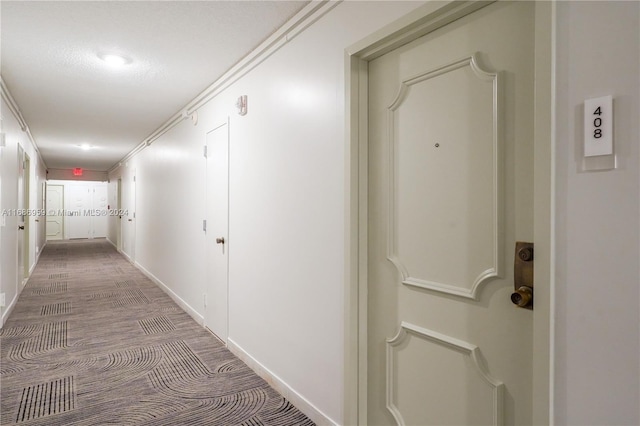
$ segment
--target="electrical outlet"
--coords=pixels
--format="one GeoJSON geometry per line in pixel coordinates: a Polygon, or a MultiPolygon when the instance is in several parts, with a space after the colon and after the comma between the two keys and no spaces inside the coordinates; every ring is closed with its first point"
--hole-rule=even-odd
{"type": "Polygon", "coordinates": [[[0,307],[4,307],[6,306],[5,297],[5,293],[0,293],[0,307]]]}

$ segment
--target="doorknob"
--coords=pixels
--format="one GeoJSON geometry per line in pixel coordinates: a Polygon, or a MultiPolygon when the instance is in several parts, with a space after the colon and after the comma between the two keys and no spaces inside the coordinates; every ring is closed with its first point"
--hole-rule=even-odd
{"type": "Polygon", "coordinates": [[[533,288],[526,286],[522,286],[517,290],[511,294],[511,301],[516,305],[520,307],[526,308],[530,304],[532,303],[533,297],[533,288]]]}
{"type": "Polygon", "coordinates": [[[516,242],[514,265],[514,291],[511,295],[511,301],[520,308],[533,309],[534,266],[534,247],[533,243],[521,242],[516,242]]]}
{"type": "Polygon", "coordinates": [[[221,238],[216,238],[216,243],[219,244],[225,244],[225,240],[224,237],[219,237],[221,238]]]}
{"type": "Polygon", "coordinates": [[[24,230],[25,228],[25,226],[21,226],[23,225],[19,226],[18,227],[19,230],[24,230]]]}

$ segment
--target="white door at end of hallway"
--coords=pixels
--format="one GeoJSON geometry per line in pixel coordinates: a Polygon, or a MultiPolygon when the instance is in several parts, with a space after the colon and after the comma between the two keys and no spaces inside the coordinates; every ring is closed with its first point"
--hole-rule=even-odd
{"type": "Polygon", "coordinates": [[[92,209],[92,189],[85,185],[66,185],[67,192],[66,195],[68,208],[67,221],[67,238],[72,239],[83,239],[91,237],[91,216],[86,213],[92,209]]]}
{"type": "Polygon", "coordinates": [[[228,213],[229,181],[228,177],[229,165],[229,127],[226,123],[208,132],[206,138],[206,258],[205,323],[206,327],[226,343],[228,334],[228,213]]]}
{"type": "Polygon", "coordinates": [[[535,26],[535,2],[495,2],[369,62],[368,198],[367,343],[367,424],[448,425],[532,424],[533,378],[533,311],[512,305],[515,241],[533,241],[534,30],[535,26]]]}
{"type": "Polygon", "coordinates": [[[47,210],[46,223],[46,240],[63,240],[64,224],[64,186],[62,185],[46,184],[46,206],[47,210]]]}

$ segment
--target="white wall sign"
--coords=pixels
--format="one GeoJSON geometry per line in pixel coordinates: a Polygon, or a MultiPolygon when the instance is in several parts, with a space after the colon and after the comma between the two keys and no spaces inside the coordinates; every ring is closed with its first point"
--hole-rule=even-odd
{"type": "Polygon", "coordinates": [[[585,100],[584,107],[584,153],[585,157],[609,155],[613,154],[613,106],[612,96],[607,96],[585,100]]]}

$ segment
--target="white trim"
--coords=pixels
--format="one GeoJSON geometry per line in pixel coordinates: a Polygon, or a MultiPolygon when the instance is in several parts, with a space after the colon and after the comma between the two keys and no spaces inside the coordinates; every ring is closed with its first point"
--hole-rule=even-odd
{"type": "MultiPolygon", "coordinates": [[[[367,141],[367,106],[366,95],[368,62],[388,52],[492,3],[493,1],[472,1],[430,2],[345,49],[345,106],[346,116],[345,185],[345,313],[344,424],[367,424],[366,392],[367,388],[366,372],[367,282],[367,234],[362,222],[367,216],[366,175],[367,141]]],[[[553,424],[553,341],[553,311],[554,301],[553,236],[554,213],[552,209],[555,180],[552,170],[549,176],[542,176],[548,166],[552,168],[555,152],[550,150],[556,145],[550,132],[536,135],[536,185],[548,184],[547,188],[541,188],[535,199],[549,209],[534,224],[536,242],[543,247],[552,245],[545,260],[536,262],[536,275],[540,281],[536,298],[537,308],[534,312],[534,378],[534,420],[535,424],[553,424]]],[[[541,72],[536,78],[536,129],[545,130],[546,125],[554,126],[552,113],[554,80],[553,81],[555,34],[555,2],[536,2],[536,70],[541,72]],[[552,61],[548,69],[543,68],[547,61],[552,61]],[[544,38],[551,33],[550,41],[544,38]]]]}
{"type": "MultiPolygon", "coordinates": [[[[193,308],[183,299],[174,292],[164,283],[158,278],[140,264],[136,262],[132,264],[137,268],[146,276],[150,279],[157,285],[172,299],[188,314],[196,321],[199,325],[204,326],[204,318],[193,308]]],[[[124,255],[128,258],[130,257],[124,255]]]]}
{"type": "Polygon", "coordinates": [[[120,250],[118,250],[117,245],[109,239],[108,235],[106,238],[107,242],[109,242],[116,250],[117,251],[120,253],[120,250]]]}
{"type": "Polygon", "coordinates": [[[262,378],[272,387],[288,400],[317,425],[339,425],[333,420],[321,411],[280,378],[259,362],[230,338],[228,338],[227,346],[230,351],[240,359],[259,376],[262,378]]]}
{"type": "Polygon", "coordinates": [[[555,337],[555,198],[556,178],[555,171],[556,139],[555,124],[556,116],[555,79],[556,57],[556,1],[550,2],[536,2],[535,13],[535,76],[534,173],[534,241],[537,247],[534,274],[536,278],[536,300],[533,315],[533,345],[535,349],[533,359],[533,423],[554,425],[554,392],[555,374],[554,369],[555,337]]]}
{"type": "Polygon", "coordinates": [[[262,43],[197,96],[153,132],[124,157],[111,167],[107,172],[109,174],[155,141],[185,119],[190,117],[198,109],[210,101],[223,91],[276,52],[283,46],[339,4],[343,0],[313,0],[266,40],[262,43]]]}
{"type": "Polygon", "coordinates": [[[36,265],[39,261],[43,251],[47,245],[46,235],[45,238],[44,243],[42,246],[39,251],[36,255],[36,263],[35,261],[36,265]]]}
{"type": "Polygon", "coordinates": [[[17,121],[22,131],[26,133],[31,144],[45,170],[48,169],[43,159],[38,146],[34,139],[18,105],[9,90],[0,74],[0,96],[4,99],[8,106],[10,111],[17,121]]]}
{"type": "Polygon", "coordinates": [[[3,325],[7,322],[6,321],[12,312],[16,304],[19,297],[19,293],[15,295],[15,296],[11,302],[4,310],[1,321],[1,328],[5,326],[3,325]]]}

